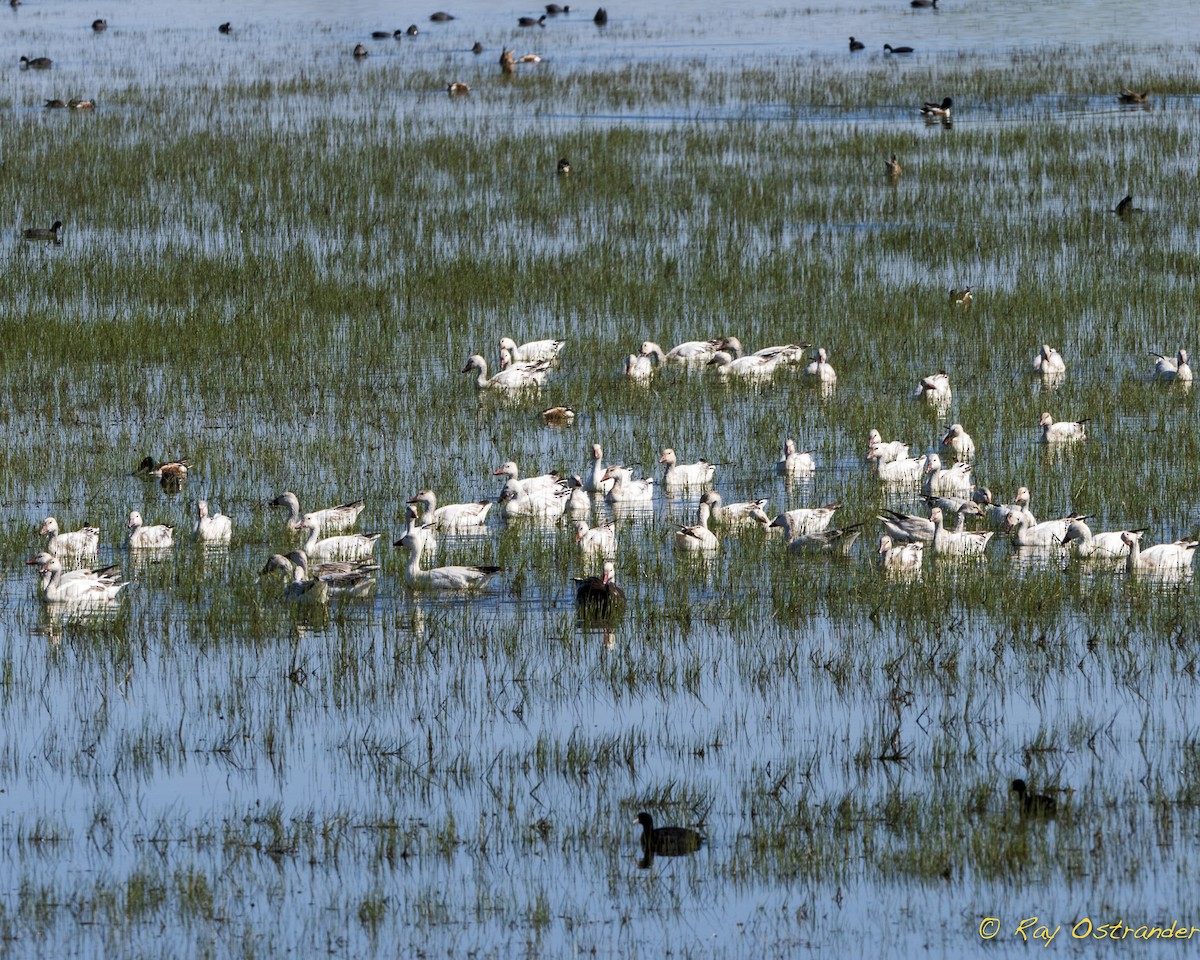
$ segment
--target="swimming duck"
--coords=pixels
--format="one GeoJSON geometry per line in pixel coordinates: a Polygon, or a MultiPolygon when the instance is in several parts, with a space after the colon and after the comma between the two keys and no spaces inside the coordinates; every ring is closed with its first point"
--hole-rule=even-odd
{"type": "Polygon", "coordinates": [[[912,569],[921,566],[924,552],[924,544],[919,542],[909,542],[894,544],[890,536],[885,534],[880,537],[878,552],[878,561],[881,567],[886,570],[912,569]]]}
{"type": "Polygon", "coordinates": [[[889,158],[885,159],[885,170],[888,176],[895,178],[902,176],[903,172],[903,168],[897,159],[894,153],[889,158]]]}
{"type": "Polygon", "coordinates": [[[952,454],[956,460],[962,461],[974,459],[976,448],[972,437],[966,433],[960,423],[953,423],[941,441],[941,446],[952,454]]]}
{"type": "Polygon", "coordinates": [[[95,101],[91,99],[84,99],[72,98],[67,103],[67,108],[78,110],[87,110],[94,109],[95,105],[95,101]]]}
{"type": "Polygon", "coordinates": [[[1136,572],[1163,573],[1176,573],[1190,570],[1197,547],[1200,546],[1200,541],[1178,540],[1173,543],[1158,544],[1145,549],[1141,549],[1142,532],[1124,531],[1121,538],[1128,547],[1128,553],[1126,557],[1126,572],[1132,574],[1136,572]]]}
{"type": "Polygon", "coordinates": [[[576,418],[575,411],[569,407],[560,405],[543,410],[540,415],[542,419],[547,425],[554,426],[564,426],[572,424],[576,418]]]}
{"type": "Polygon", "coordinates": [[[231,22],[226,22],[218,25],[218,32],[227,35],[231,34],[231,22]]]}
{"type": "Polygon", "coordinates": [[[910,0],[910,6],[913,8],[923,9],[928,8],[932,8],[936,9],[938,0],[910,0]]]}
{"type": "Polygon", "coordinates": [[[652,500],[655,480],[651,477],[635,480],[632,476],[632,471],[622,466],[610,465],[606,470],[602,478],[605,483],[611,481],[612,485],[605,494],[605,500],[610,503],[643,502],[652,500]]]}
{"type": "Polygon", "coordinates": [[[1131,194],[1126,194],[1118,203],[1114,210],[1117,215],[1123,217],[1130,214],[1143,212],[1141,208],[1138,208],[1133,205],[1133,198],[1131,194]]]}
{"type": "Polygon", "coordinates": [[[570,12],[570,8],[569,5],[561,6],[556,3],[550,3],[545,5],[546,13],[552,15],[565,14],[570,12]]]}
{"type": "Polygon", "coordinates": [[[363,59],[369,56],[369,52],[365,46],[360,43],[355,46],[353,50],[353,57],[356,59],[363,59]]]}
{"type": "Polygon", "coordinates": [[[1033,366],[1034,372],[1043,375],[1055,375],[1064,373],[1066,369],[1065,361],[1059,352],[1047,344],[1043,344],[1040,353],[1033,359],[1033,366]]]}
{"type": "Polygon", "coordinates": [[[783,456],[776,464],[776,475],[788,477],[807,476],[815,472],[815,462],[811,454],[806,451],[797,451],[795,441],[789,438],[784,441],[783,456]]]}
{"type": "Polygon", "coordinates": [[[581,551],[586,554],[596,554],[608,557],[614,557],[616,553],[617,542],[615,528],[611,522],[597,527],[590,527],[586,519],[577,519],[575,523],[576,534],[575,541],[581,551]]]}
{"type": "Polygon", "coordinates": [[[951,97],[945,97],[940,103],[932,102],[923,102],[920,112],[922,116],[938,118],[947,118],[951,116],[952,104],[953,102],[951,97]]]}
{"type": "Polygon", "coordinates": [[[881,433],[878,429],[871,429],[868,436],[868,450],[875,449],[879,452],[879,458],[881,462],[889,462],[895,460],[909,458],[910,446],[898,440],[890,441],[883,441],[881,433]]]}
{"type": "Polygon", "coordinates": [[[888,44],[884,44],[883,48],[886,53],[895,54],[910,54],[914,52],[912,47],[908,46],[900,46],[894,47],[888,44]]]}
{"type": "Polygon", "coordinates": [[[956,306],[964,310],[969,309],[973,301],[973,297],[970,285],[960,289],[950,288],[950,301],[956,306]]]}
{"type": "Polygon", "coordinates": [[[598,618],[619,617],[625,612],[627,604],[625,593],[615,582],[615,564],[611,561],[607,561],[603,564],[601,577],[591,576],[584,578],[573,578],[576,585],[576,604],[581,616],[598,618]]]}
{"type": "Polygon", "coordinates": [[[667,465],[664,474],[664,484],[668,487],[700,486],[712,483],[715,472],[715,466],[702,459],[695,463],[689,464],[678,464],[676,452],[671,448],[665,448],[659,458],[658,463],[667,465]]]}
{"type": "Polygon", "coordinates": [[[360,560],[371,559],[380,534],[360,534],[338,535],[320,539],[321,524],[308,515],[304,515],[297,528],[308,533],[302,548],[309,559],[320,561],[333,559],[360,560]]]}
{"type": "Polygon", "coordinates": [[[1071,442],[1086,439],[1086,424],[1089,418],[1079,421],[1055,421],[1049,412],[1043,412],[1039,420],[1039,425],[1042,431],[1041,442],[1046,443],[1071,442]]]}
{"type": "Polygon", "coordinates": [[[193,529],[193,540],[209,543],[228,543],[231,539],[232,524],[229,517],[220,513],[209,515],[207,502],[203,500],[197,500],[197,521],[193,529]]]}
{"type": "Polygon", "coordinates": [[[502,49],[499,61],[502,71],[506,74],[513,74],[515,71],[515,60],[513,52],[508,49],[502,49]]]}
{"type": "Polygon", "coordinates": [[[479,372],[475,381],[478,388],[483,389],[514,390],[537,388],[545,381],[550,365],[550,361],[539,361],[535,367],[522,367],[514,366],[507,369],[502,369],[489,378],[487,364],[481,355],[471,355],[461,372],[468,373],[474,370],[479,372]]]}
{"type": "Polygon", "coordinates": [[[452,15],[443,11],[438,11],[432,14],[431,14],[429,18],[431,22],[449,22],[456,18],[452,15]]]}
{"type": "Polygon", "coordinates": [[[1044,819],[1054,817],[1057,811],[1057,802],[1053,797],[1029,792],[1025,781],[1021,779],[1014,779],[1011,784],[1011,791],[1017,794],[1020,800],[1021,808],[1021,816],[1036,819],[1044,819]]]}
{"type": "Polygon", "coordinates": [[[557,360],[566,343],[566,339],[546,339],[524,343],[518,346],[512,338],[504,337],[499,340],[499,349],[508,351],[514,362],[529,362],[552,361],[557,360]]]}
{"type": "Polygon", "coordinates": [[[45,100],[45,109],[64,109],[68,106],[64,100],[55,98],[45,100]]]}
{"type": "Polygon", "coordinates": [[[102,32],[106,30],[108,26],[106,19],[95,19],[91,25],[91,29],[95,32],[102,32]]]}
{"type": "Polygon", "coordinates": [[[572,172],[572,167],[568,158],[559,158],[556,169],[557,174],[561,176],[569,176],[572,172]]]}
{"type": "Polygon", "coordinates": [[[287,525],[298,530],[302,516],[318,527],[318,533],[343,531],[352,528],[365,507],[364,501],[360,500],[328,508],[310,511],[302,515],[297,497],[292,491],[286,491],[268,503],[274,507],[284,507],[288,510],[287,525]]]}
{"type": "Polygon", "coordinates": [[[865,44],[862,42],[855,39],[852,35],[849,39],[849,51],[852,53],[865,49],[865,44]]]}
{"type": "Polygon", "coordinates": [[[146,477],[155,477],[164,480],[181,480],[185,478],[191,465],[187,459],[157,463],[152,457],[147,456],[138,464],[137,473],[146,477]]]}
{"type": "Polygon", "coordinates": [[[797,508],[777,514],[768,526],[768,530],[777,528],[782,530],[786,542],[790,542],[798,537],[827,530],[837,510],[841,508],[841,503],[833,503],[814,508],[797,508]]]}
{"type": "Polygon", "coordinates": [[[470,89],[468,84],[464,82],[459,81],[450,83],[447,88],[448,95],[463,95],[468,94],[470,89]]]}
{"type": "Polygon", "coordinates": [[[502,572],[500,567],[492,565],[463,565],[439,567],[426,570],[421,569],[422,545],[420,540],[407,534],[396,541],[395,545],[409,550],[410,558],[406,570],[407,579],[412,586],[437,590],[478,591],[483,589],[502,572]]]}
{"type": "Polygon", "coordinates": [[[54,556],[91,556],[96,554],[100,530],[87,524],[78,530],[66,533],[60,533],[59,525],[55,517],[51,516],[45,519],[38,534],[49,537],[45,551],[54,556]]]}
{"type": "Polygon", "coordinates": [[[949,377],[943,370],[935,374],[921,379],[914,395],[918,398],[937,405],[947,403],[951,400],[952,394],[949,377]]]}
{"type": "Polygon", "coordinates": [[[804,370],[805,375],[824,383],[832,383],[836,381],[837,377],[835,370],[828,361],[827,351],[823,348],[819,348],[815,358],[804,370]]]}
{"type": "Polygon", "coordinates": [[[45,56],[33,58],[22,56],[20,59],[20,64],[23,69],[49,69],[52,65],[53,60],[45,56]]]}
{"type": "Polygon", "coordinates": [[[476,41],[471,48],[471,52],[476,55],[482,54],[484,52],[484,48],[480,42],[476,41]]]}
{"type": "Polygon", "coordinates": [[[633,823],[642,826],[641,844],[644,862],[656,856],[672,857],[690,855],[700,850],[704,842],[704,835],[695,830],[679,827],[654,827],[652,815],[643,811],[634,818],[633,823]]]}
{"type": "Polygon", "coordinates": [[[144,525],[140,511],[131,511],[127,526],[129,530],[126,541],[126,546],[131,549],[165,549],[173,546],[173,527],[166,525],[144,525]]]}
{"type": "Polygon", "coordinates": [[[405,34],[409,37],[415,37],[419,35],[419,30],[416,24],[410,24],[410,26],[405,30],[405,34]]]}
{"type": "MultiPolygon", "coordinates": [[[[543,60],[539,55],[530,53],[517,58],[517,63],[525,63],[532,64],[539,63],[543,60]]],[[[569,168],[566,173],[570,172],[569,168]]]]}
{"type": "Polygon", "coordinates": [[[1174,361],[1164,356],[1152,352],[1152,356],[1156,357],[1155,371],[1154,375],[1155,379],[1166,382],[1190,383],[1192,379],[1192,373],[1188,361],[1188,356],[1186,350],[1180,348],[1174,361]]]}
{"type": "Polygon", "coordinates": [[[539,26],[544,27],[544,22],[547,16],[544,14],[536,18],[527,16],[518,17],[518,26],[525,27],[539,26]]]}
{"type": "Polygon", "coordinates": [[[64,571],[58,557],[50,556],[48,561],[40,562],[37,556],[26,563],[36,566],[39,574],[39,594],[44,601],[52,603],[104,603],[114,600],[129,583],[119,581],[119,572],[114,566],[101,571],[85,570],[71,571],[68,575],[64,571]]]}
{"type": "Polygon", "coordinates": [[[1117,96],[1120,103],[1129,105],[1140,104],[1145,104],[1148,100],[1149,90],[1138,92],[1124,87],[1117,96]]]}
{"type": "Polygon", "coordinates": [[[23,238],[27,240],[42,241],[50,241],[61,245],[61,236],[60,232],[63,224],[61,220],[56,220],[50,228],[26,228],[22,233],[23,238]]]}
{"type": "Polygon", "coordinates": [[[601,7],[596,12],[593,18],[593,21],[596,25],[601,26],[606,25],[608,21],[608,15],[605,8],[601,7]]]}
{"type": "Polygon", "coordinates": [[[718,539],[708,527],[711,514],[711,492],[702,496],[697,509],[698,515],[697,524],[680,528],[675,533],[674,541],[676,548],[686,552],[708,552],[716,550],[719,545],[718,539]]]}
{"type": "Polygon", "coordinates": [[[478,527],[486,524],[486,518],[494,502],[488,500],[444,505],[438,507],[436,494],[430,489],[424,489],[414,497],[406,501],[407,504],[419,506],[424,510],[420,523],[444,530],[454,530],[462,528],[478,527]]]}

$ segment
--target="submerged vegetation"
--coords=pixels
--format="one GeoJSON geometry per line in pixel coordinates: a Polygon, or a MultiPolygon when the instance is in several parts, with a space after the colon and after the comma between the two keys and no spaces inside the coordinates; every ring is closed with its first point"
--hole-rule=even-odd
{"type": "Polygon", "coordinates": [[[877,511],[915,507],[915,490],[882,490],[863,463],[871,428],[927,451],[958,421],[978,444],[974,475],[1005,501],[1026,484],[1039,517],[1086,512],[1095,530],[1148,527],[1147,544],[1198,532],[1196,396],[1149,381],[1155,354],[1195,349],[1200,258],[1196,54],[1183,46],[919,56],[901,66],[872,53],[717,56],[696,33],[677,57],[642,57],[614,7],[608,34],[522,31],[546,60],[505,78],[492,55],[473,57],[467,28],[375,47],[360,65],[339,33],[285,34],[240,57],[242,34],[179,27],[141,63],[128,62],[140,34],[113,21],[101,38],[28,28],[56,61],[0,93],[0,206],[7,211],[0,362],[3,628],[0,632],[1,937],[10,956],[110,953],[391,955],[425,949],[499,956],[593,951],[626,956],[790,954],[886,923],[895,957],[930,943],[953,955],[973,950],[981,917],[1015,923],[1039,911],[1065,924],[1104,905],[1131,922],[1186,916],[1197,895],[1196,590],[1020,557],[997,541],[980,564],[926,563],[917,579],[883,579],[872,562],[877,511]],[[770,496],[772,510],[842,501],[838,524],[868,524],[851,558],[791,557],[761,530],[723,536],[715,557],[676,555],[674,529],[694,522],[698,492],[667,498],[620,527],[616,569],[629,606],[620,622],[579,627],[571,577],[599,571],[581,562],[569,528],[490,518],[487,536],[443,536],[436,562],[499,564],[502,585],[482,599],[427,597],[403,585],[404,554],[383,545],[374,597],[300,611],[259,571],[267,555],[295,545],[269,501],[287,488],[315,506],[366,499],[359,529],[399,537],[407,499],[428,486],[446,503],[496,497],[495,468],[514,458],[525,472],[578,472],[598,440],[609,459],[650,475],[664,446],[718,464],[716,485],[727,502],[770,496]],[[642,387],[621,375],[637,345],[729,335],[750,348],[804,340],[829,350],[838,385],[824,393],[787,368],[766,384],[724,384],[710,371],[660,370],[642,387]],[[42,607],[25,564],[48,514],[71,530],[88,521],[134,585],[104,617],[42,607]],[[460,369],[475,352],[494,360],[499,337],[567,337],[564,357],[535,396],[486,397],[460,369]],[[232,547],[139,559],[117,550],[130,510],[187,531],[198,497],[234,518],[232,547]],[[644,865],[634,816],[645,809],[659,825],[700,826],[704,847],[644,865]],[[1037,445],[1040,412],[1088,421],[1089,441],[1059,452],[1037,445]],[[174,495],[134,474],[142,457],[190,459],[188,483],[174,495]],[[945,415],[910,400],[918,379],[948,370],[955,396],[945,415]],[[788,483],[773,473],[785,437],[813,452],[816,475],[788,483]],[[1013,778],[1058,801],[1055,818],[1023,818],[1013,778]],[[1068,373],[1054,385],[1028,375],[1043,342],[1063,352],[1068,373]],[[917,107],[953,95],[953,126],[921,122],[917,107]],[[20,230],[59,220],[62,245],[24,241],[20,230]],[[95,95],[94,111],[45,110],[45,98],[95,95]],[[570,404],[574,425],[548,429],[539,411],[570,404]],[[1153,91],[1147,106],[1117,103],[1125,86],[1153,91]],[[1129,192],[1143,212],[1119,218],[1113,208],[1129,192]],[[967,310],[947,295],[971,285],[967,310]]]}

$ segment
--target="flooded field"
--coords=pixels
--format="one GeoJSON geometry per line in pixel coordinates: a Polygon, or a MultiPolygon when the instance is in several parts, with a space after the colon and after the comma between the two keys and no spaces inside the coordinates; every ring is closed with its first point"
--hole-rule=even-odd
{"type": "Polygon", "coordinates": [[[0,334],[0,940],[3,956],[799,956],[975,956],[1025,956],[1037,930],[1057,951],[1089,952],[1120,929],[1200,925],[1200,733],[1196,589],[1189,572],[1154,577],[993,536],[981,558],[924,557],[914,570],[880,571],[880,513],[927,513],[916,482],[882,484],[867,467],[870,430],[930,454],[956,422],[974,438],[972,480],[1009,504],[1023,485],[1038,519],[1085,514],[1092,531],[1142,530],[1146,547],[1200,532],[1196,392],[1155,380],[1155,355],[1195,350],[1200,270],[1200,25],[1171,6],[1003,4],[688,4],[577,9],[519,28],[542,9],[464,3],[446,23],[380,3],[186,6],[24,2],[0,15],[0,198],[3,210],[0,334]],[[579,618],[574,578],[600,573],[603,557],[580,554],[572,522],[488,514],[486,527],[439,534],[435,564],[495,564],[502,572],[478,595],[412,589],[406,579],[405,501],[430,487],[442,503],[498,499],[501,465],[587,476],[597,442],[604,460],[659,481],[642,505],[591,501],[590,523],[616,519],[616,580],[628,598],[623,617],[579,618]],[[264,562],[301,544],[271,500],[291,489],[305,510],[364,499],[357,530],[378,534],[376,586],[364,597],[293,603],[264,562]],[[710,487],[728,504],[767,497],[764,515],[840,502],[832,525],[861,532],[849,551],[796,556],[772,527],[713,524],[715,551],[676,546],[710,487]],[[44,518],[100,529],[95,565],[118,564],[129,585],[109,604],[43,603],[32,566],[44,518]],[[623,371],[641,344],[734,338],[748,351],[805,342],[804,361],[757,379],[669,363],[639,382],[623,371]],[[540,390],[481,390],[462,368],[477,353],[497,372],[499,338],[567,340],[540,390]],[[717,465],[713,483],[670,490],[659,461],[664,448],[717,465]],[[131,510],[176,529],[172,549],[123,548],[131,510]],[[227,547],[190,540],[199,499],[234,521],[227,547]],[[1086,442],[1041,444],[1041,413],[1086,424],[1086,442]],[[143,457],[191,461],[182,486],[137,473],[143,457]],[[788,478],[775,470],[787,438],[812,455],[815,470],[788,478]],[[915,400],[919,381],[944,370],[953,387],[946,405],[915,400]],[[696,831],[642,842],[637,814],[696,831]],[[1043,343],[1063,354],[1065,375],[1031,374],[1043,343]],[[815,349],[827,349],[836,384],[804,375],[815,349]],[[564,404],[576,413],[569,425],[547,425],[540,412],[564,404]],[[922,118],[920,105],[949,97],[953,116],[922,118]],[[501,50],[542,57],[503,73],[501,50]]]}

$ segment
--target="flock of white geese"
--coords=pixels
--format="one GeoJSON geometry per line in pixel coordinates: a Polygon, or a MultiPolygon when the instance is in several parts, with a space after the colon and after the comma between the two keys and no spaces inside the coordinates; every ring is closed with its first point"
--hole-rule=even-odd
{"type": "MultiPolygon", "coordinates": [[[[882,485],[919,487],[929,517],[884,510],[877,518],[882,526],[877,558],[884,571],[919,571],[927,554],[954,558],[981,557],[998,531],[1010,536],[1018,548],[1066,553],[1081,560],[1123,564],[1127,572],[1177,579],[1189,575],[1198,542],[1184,539],[1143,548],[1143,530],[1092,532],[1085,516],[1073,514],[1039,522],[1032,512],[1030,491],[1022,485],[1011,504],[995,503],[991,491],[971,482],[975,443],[960,423],[953,423],[940,441],[940,452],[912,457],[908,444],[869,431],[865,463],[882,485]],[[968,518],[982,518],[989,530],[967,529],[968,518]]],[[[640,477],[622,464],[605,464],[602,445],[594,443],[580,474],[522,476],[516,463],[508,460],[493,472],[502,483],[497,499],[443,505],[428,488],[407,501],[407,527],[394,545],[408,551],[406,575],[411,586],[441,591],[481,591],[502,572],[490,565],[422,566],[437,553],[437,535],[483,535],[494,505],[509,520],[525,516],[554,524],[569,516],[580,553],[603,562],[602,575],[577,579],[579,604],[625,603],[615,582],[616,520],[648,510],[660,485],[656,476],[640,477]],[[613,518],[592,525],[599,500],[607,505],[613,518]]],[[[781,534],[789,553],[850,551],[863,525],[832,526],[840,503],[798,508],[769,516],[767,498],[727,504],[713,487],[717,467],[705,460],[682,463],[673,448],[660,453],[661,487],[673,494],[699,492],[696,523],[674,530],[673,545],[682,552],[711,554],[719,550],[721,536],[755,528],[781,534]]],[[[270,503],[287,511],[287,527],[305,538],[297,550],[270,556],[261,574],[284,573],[288,600],[325,603],[331,598],[369,595],[379,568],[373,557],[380,535],[351,532],[364,508],[363,500],[304,513],[295,494],[289,490],[270,503]]],[[[837,376],[824,347],[807,356],[808,343],[774,346],[747,354],[736,337],[684,342],[667,352],[650,340],[625,360],[625,375],[645,381],[665,364],[712,365],[720,375],[764,379],[785,366],[802,366],[805,377],[831,385],[837,376]]],[[[104,602],[114,600],[129,585],[116,566],[86,567],[97,555],[101,531],[91,526],[63,533],[54,517],[47,517],[38,532],[47,539],[43,550],[26,562],[37,569],[39,595],[47,602],[104,602]]],[[[520,344],[506,337],[500,340],[500,369],[490,377],[482,355],[471,356],[462,372],[476,371],[480,389],[520,390],[540,387],[563,352],[565,340],[543,340],[520,344]]],[[[130,512],[124,546],[133,551],[167,551],[175,545],[173,527],[145,524],[139,511],[130,512]]],[[[198,500],[191,539],[203,544],[229,545],[233,521],[198,500]]],[[[1061,421],[1046,412],[1039,419],[1041,443],[1068,444],[1086,440],[1086,421],[1061,421]]],[[[810,476],[818,469],[812,456],[787,438],[774,474],[792,479],[810,476]]],[[[919,380],[913,398],[946,409],[953,395],[949,375],[941,371],[919,380]]],[[[1172,358],[1154,353],[1156,380],[1190,385],[1192,374],[1185,349],[1172,358]]],[[[1062,377],[1067,365],[1058,351],[1044,344],[1031,365],[1035,374],[1062,377]]],[[[180,481],[186,477],[187,461],[156,464],[147,457],[140,469],[148,475],[180,481]]]]}

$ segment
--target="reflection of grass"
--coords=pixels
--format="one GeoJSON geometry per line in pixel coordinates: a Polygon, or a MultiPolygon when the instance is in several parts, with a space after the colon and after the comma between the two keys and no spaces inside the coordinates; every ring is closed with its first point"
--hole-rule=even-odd
{"type": "MultiPolygon", "coordinates": [[[[751,897],[796,879],[905,891],[908,884],[1058,883],[1086,871],[1114,885],[1164,877],[1136,851],[1172,845],[1171,882],[1194,875],[1196,740],[1170,704],[1192,697],[1194,596],[1102,573],[1014,570],[1002,545],[982,565],[931,565],[919,583],[884,583],[864,560],[792,559],[758,531],[726,536],[710,564],[674,556],[670,531],[693,516],[694,501],[657,505],[653,518],[621,524],[618,578],[631,602],[613,643],[575,630],[571,578],[582,566],[567,529],[496,523],[488,538],[443,538],[438,563],[501,563],[506,575],[494,601],[410,599],[393,548],[382,545],[379,598],[313,615],[292,610],[254,576],[267,553],[294,545],[266,501],[288,487],[313,507],[365,496],[364,529],[399,533],[405,498],[430,485],[444,502],[495,495],[494,468],[515,457],[525,473],[580,470],[591,442],[646,475],[665,445],[715,461],[726,500],[770,495],[773,509],[842,500],[838,524],[869,521],[885,500],[861,463],[871,426],[928,450],[947,425],[908,397],[918,378],[945,366],[956,390],[950,414],[977,439],[977,477],[1006,501],[1025,483],[1039,516],[1087,511],[1095,529],[1151,525],[1150,541],[1195,533],[1196,398],[1143,382],[1151,349],[1195,348],[1196,120],[1163,94],[1192,95],[1195,80],[1170,57],[1144,72],[1142,55],[1090,60],[1074,49],[1070,61],[950,62],[834,67],[825,62],[562,67],[500,83],[494,61],[458,73],[473,85],[469,101],[449,103],[441,71],[407,63],[366,72],[311,67],[267,77],[246,66],[206,104],[193,86],[135,80],[84,118],[0,113],[0,201],[32,223],[62,212],[63,248],[10,243],[4,275],[0,553],[10,570],[31,554],[42,517],[101,525],[106,549],[120,543],[129,508],[188,532],[198,495],[236,518],[232,551],[205,556],[182,541],[162,563],[115,556],[138,581],[116,618],[53,625],[53,649],[29,642],[43,622],[20,577],[0,652],[4,728],[34,731],[4,759],[13,787],[37,798],[14,819],[22,895],[0,917],[12,937],[70,926],[121,893],[130,943],[161,924],[203,927],[266,887],[251,915],[276,933],[271,946],[326,945],[321,919],[279,920],[328,911],[354,944],[435,942],[451,924],[473,923],[500,937],[596,918],[615,899],[640,939],[656,943],[642,891],[625,882],[638,846],[628,813],[644,806],[707,822],[711,871],[751,897]],[[786,369],[769,386],[721,385],[707,373],[665,369],[643,390],[624,383],[619,362],[646,337],[662,342],[733,333],[750,348],[805,339],[830,349],[839,387],[824,399],[786,369]],[[458,369],[503,336],[568,336],[567,356],[537,398],[482,399],[458,369]],[[1021,772],[1040,790],[1070,786],[1052,844],[1018,819],[1006,783],[1021,772]],[[1039,412],[1090,418],[1093,441],[1059,455],[1034,444],[1039,412]],[[790,495],[771,473],[786,435],[815,452],[819,473],[790,495]],[[176,498],[129,475],[145,453],[197,464],[176,498]],[[1026,375],[1041,342],[1067,356],[1065,383],[1048,393],[1026,375]],[[953,129],[925,128],[914,107],[946,92],[957,100],[953,129]],[[1117,110],[1111,94],[1134,77],[1159,98],[1150,113],[1117,110]],[[536,117],[620,112],[686,118],[630,125],[536,117]],[[101,886],[76,898],[63,864],[91,857],[101,886]],[[562,401],[579,411],[576,427],[547,431],[536,413],[562,401]],[[193,777],[229,794],[213,801],[174,800],[193,777]],[[548,888],[538,865],[570,862],[578,879],[548,888]],[[1109,211],[1127,189],[1148,212],[1123,222],[1109,211]],[[969,313],[947,302],[950,286],[976,289],[969,313]],[[295,864],[315,892],[298,894],[284,865],[295,864]],[[113,821],[133,822],[116,847],[103,840],[113,821]],[[881,161],[893,152],[906,170],[893,185],[881,161]],[[577,172],[553,176],[563,153],[577,172]]],[[[781,943],[804,925],[779,920],[781,943]]],[[[694,864],[674,866],[685,892],[694,864]]]]}

